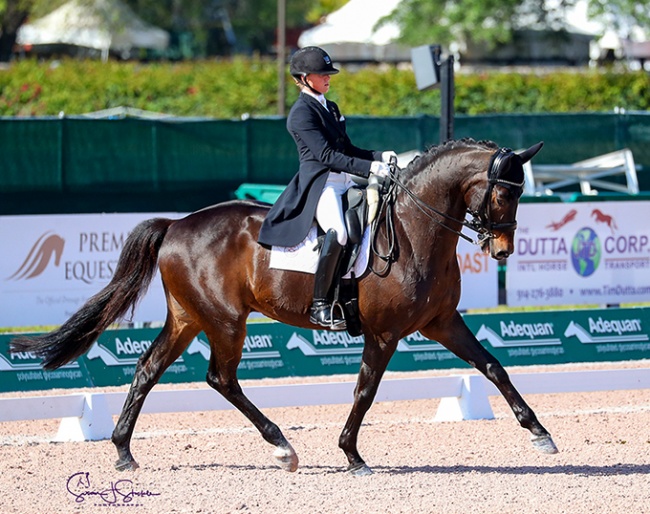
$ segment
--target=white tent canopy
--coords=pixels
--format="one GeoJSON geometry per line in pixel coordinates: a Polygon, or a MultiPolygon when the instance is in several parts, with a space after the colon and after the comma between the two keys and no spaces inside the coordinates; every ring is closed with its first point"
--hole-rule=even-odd
{"type": "Polygon", "coordinates": [[[399,28],[394,22],[386,23],[374,31],[374,27],[381,18],[390,14],[399,4],[401,0],[351,0],[343,6],[325,17],[324,22],[302,33],[298,41],[299,47],[312,46],[319,46],[331,54],[334,60],[363,61],[373,60],[380,61],[403,60],[410,60],[410,49],[399,46],[391,42],[401,34],[399,28]]]}
{"type": "Polygon", "coordinates": [[[17,36],[17,42],[21,45],[39,45],[66,44],[102,50],[105,56],[109,50],[120,52],[127,52],[133,48],[164,49],[169,45],[169,34],[165,31],[149,24],[137,17],[130,7],[117,0],[101,0],[87,1],[71,0],[46,16],[20,27],[17,36]]]}

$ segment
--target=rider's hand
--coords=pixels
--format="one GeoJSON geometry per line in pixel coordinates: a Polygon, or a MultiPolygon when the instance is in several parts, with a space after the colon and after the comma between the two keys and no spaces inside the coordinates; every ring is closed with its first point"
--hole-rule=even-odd
{"type": "Polygon", "coordinates": [[[373,161],[371,164],[370,173],[381,177],[385,177],[389,176],[390,170],[389,166],[385,162],[377,161],[373,161]]]}
{"type": "Polygon", "coordinates": [[[391,160],[391,157],[394,157],[397,162],[397,156],[396,152],[392,151],[385,151],[381,153],[382,162],[389,164],[391,160]]]}

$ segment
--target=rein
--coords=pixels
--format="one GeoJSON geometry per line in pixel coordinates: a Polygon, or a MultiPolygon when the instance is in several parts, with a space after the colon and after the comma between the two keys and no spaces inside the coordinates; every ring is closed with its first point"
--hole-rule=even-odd
{"type": "Polygon", "coordinates": [[[519,189],[519,196],[523,190],[524,182],[518,183],[498,178],[500,168],[508,156],[513,154],[512,150],[505,148],[501,148],[492,156],[488,170],[488,186],[478,210],[467,209],[467,213],[473,217],[469,220],[465,219],[461,220],[447,214],[426,203],[399,180],[396,172],[397,168],[396,164],[391,163],[389,176],[390,184],[379,212],[373,223],[371,247],[374,255],[387,262],[385,268],[379,273],[371,267],[372,271],[378,274],[383,274],[388,268],[393,258],[396,237],[393,216],[393,211],[398,186],[411,199],[421,212],[431,220],[443,228],[457,235],[472,244],[479,246],[484,245],[486,241],[495,237],[491,230],[512,231],[516,230],[517,222],[495,223],[489,220],[490,208],[490,199],[494,186],[498,184],[519,189]],[[385,211],[386,225],[386,238],[388,242],[388,250],[386,254],[380,254],[376,248],[375,243],[378,220],[385,211]],[[476,233],[478,237],[475,239],[451,227],[433,215],[434,214],[449,221],[457,223],[476,233]]]}

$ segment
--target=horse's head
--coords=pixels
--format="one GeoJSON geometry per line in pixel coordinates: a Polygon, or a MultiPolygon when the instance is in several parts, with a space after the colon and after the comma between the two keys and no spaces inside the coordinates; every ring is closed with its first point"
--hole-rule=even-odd
{"type": "Polygon", "coordinates": [[[542,141],[518,154],[507,148],[501,148],[491,156],[488,169],[487,180],[487,186],[480,206],[476,209],[470,209],[470,213],[474,216],[474,223],[479,232],[482,250],[489,253],[494,259],[505,259],[514,252],[514,233],[517,227],[516,214],[520,196],[523,192],[524,182],[524,175],[523,164],[529,161],[544,146],[542,141]]]}

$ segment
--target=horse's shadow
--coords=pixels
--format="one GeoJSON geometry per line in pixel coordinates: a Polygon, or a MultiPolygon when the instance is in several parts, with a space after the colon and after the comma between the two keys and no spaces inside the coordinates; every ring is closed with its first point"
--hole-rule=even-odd
{"type": "MultiPolygon", "coordinates": [[[[439,474],[454,475],[474,472],[482,474],[491,474],[496,473],[508,475],[565,475],[593,477],[598,476],[617,476],[646,475],[650,474],[650,464],[617,464],[602,466],[580,465],[532,466],[473,466],[461,465],[439,466],[377,466],[371,467],[376,474],[410,474],[421,473],[435,475],[439,474]]],[[[183,465],[178,468],[188,468],[198,470],[221,468],[244,471],[254,471],[278,469],[278,466],[268,465],[261,466],[249,465],[224,465],[216,464],[207,464],[183,465]]],[[[344,467],[311,465],[301,465],[298,470],[309,474],[326,474],[341,473],[346,471],[344,467]]]]}
{"type": "Polygon", "coordinates": [[[381,473],[407,474],[414,473],[439,474],[461,474],[473,472],[484,474],[498,473],[512,475],[565,475],[588,476],[608,476],[617,475],[621,476],[650,474],[650,464],[620,464],[599,466],[585,465],[572,465],[543,466],[484,466],[476,465],[472,466],[462,465],[440,466],[400,466],[396,467],[386,466],[374,466],[374,472],[381,473]]]}

